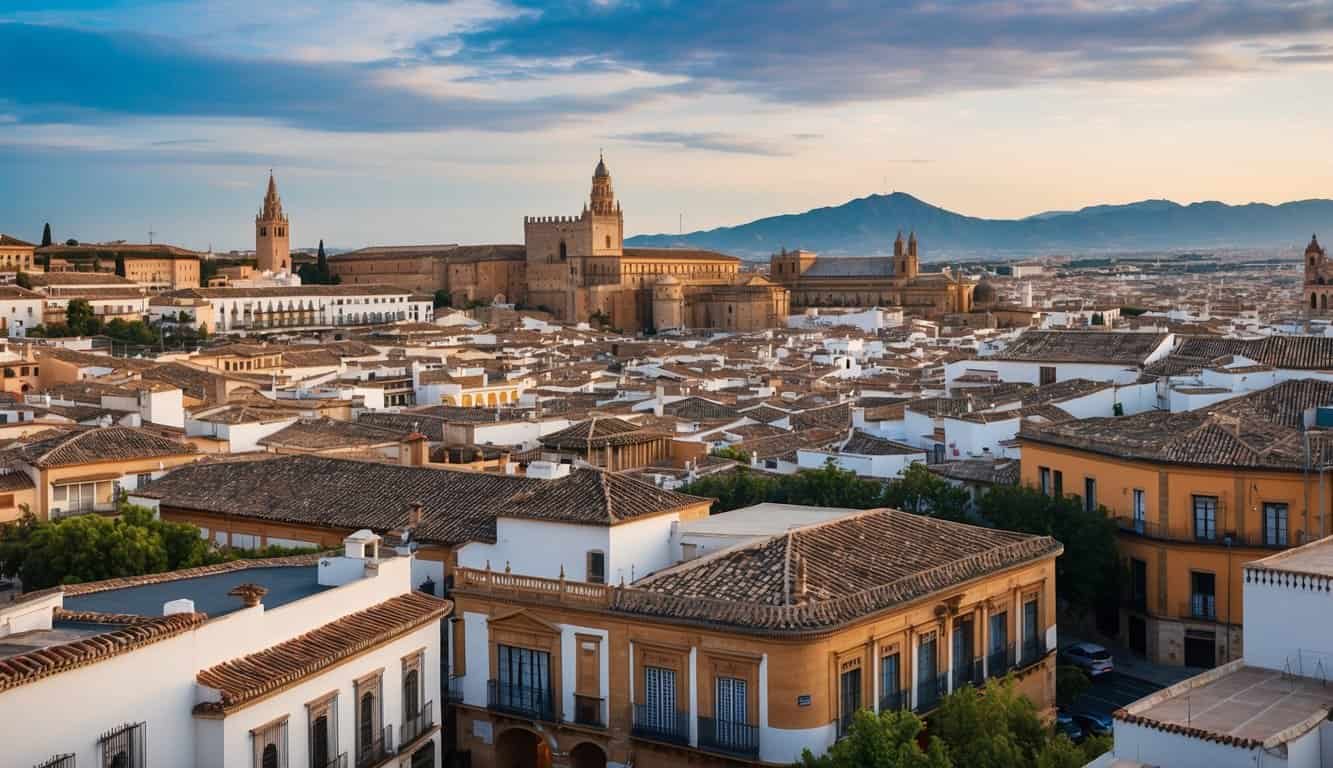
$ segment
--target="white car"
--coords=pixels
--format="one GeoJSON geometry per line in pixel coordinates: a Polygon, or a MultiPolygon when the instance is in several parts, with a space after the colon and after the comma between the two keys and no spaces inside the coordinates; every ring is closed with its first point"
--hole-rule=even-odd
{"type": "Polygon", "coordinates": [[[1100,645],[1084,642],[1080,642],[1069,646],[1062,652],[1066,663],[1081,668],[1091,677],[1097,677],[1113,671],[1113,661],[1110,652],[1100,645]]]}

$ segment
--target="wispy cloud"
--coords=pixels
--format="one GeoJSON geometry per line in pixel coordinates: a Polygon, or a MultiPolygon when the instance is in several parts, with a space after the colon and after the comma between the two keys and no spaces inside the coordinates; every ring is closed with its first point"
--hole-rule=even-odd
{"type": "Polygon", "coordinates": [[[768,142],[720,132],[646,131],[616,135],[611,138],[632,142],[673,146],[681,148],[735,154],[766,156],[784,156],[792,153],[788,150],[768,142]]]}

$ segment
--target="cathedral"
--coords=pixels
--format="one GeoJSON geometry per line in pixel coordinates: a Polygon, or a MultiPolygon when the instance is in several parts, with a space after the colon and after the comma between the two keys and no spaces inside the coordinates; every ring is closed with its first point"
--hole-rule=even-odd
{"type": "Polygon", "coordinates": [[[789,312],[788,291],[759,275],[741,273],[741,259],[710,251],[683,249],[624,248],[622,210],[614,195],[611,175],[602,157],[593,172],[590,198],[578,216],[524,217],[527,304],[546,309],[565,323],[597,318],[624,330],[694,328],[729,330],[754,330],[783,325],[789,312]]]}
{"type": "Polygon", "coordinates": [[[943,272],[922,274],[919,268],[918,242],[914,232],[904,241],[901,230],[894,243],[892,257],[821,257],[811,251],[781,251],[770,258],[770,274],[773,280],[789,289],[793,307],[844,307],[901,306],[907,313],[933,319],[946,314],[972,312],[975,283],[943,272]]]}
{"type": "Polygon", "coordinates": [[[1330,294],[1333,294],[1333,265],[1328,262],[1326,250],[1318,243],[1317,235],[1313,235],[1304,253],[1304,293],[1307,299],[1307,311],[1309,315],[1330,316],[1330,294]]]}

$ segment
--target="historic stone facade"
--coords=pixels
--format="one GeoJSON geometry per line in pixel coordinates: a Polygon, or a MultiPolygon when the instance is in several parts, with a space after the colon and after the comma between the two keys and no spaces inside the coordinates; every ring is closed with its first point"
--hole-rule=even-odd
{"type": "Polygon", "coordinates": [[[262,207],[255,220],[257,268],[262,272],[291,272],[289,220],[284,213],[273,175],[270,173],[267,190],[262,207]]]}
{"type": "Polygon", "coordinates": [[[1330,296],[1333,292],[1333,264],[1329,263],[1325,249],[1318,242],[1317,235],[1313,235],[1304,253],[1304,292],[1307,303],[1308,314],[1324,316],[1329,315],[1330,296]]]}
{"type": "Polygon", "coordinates": [[[770,258],[770,278],[791,291],[791,304],[796,307],[839,307],[901,306],[906,312],[933,318],[948,313],[963,313],[972,311],[974,284],[945,272],[922,274],[919,269],[918,242],[913,232],[905,243],[900,232],[894,244],[893,257],[821,257],[811,251],[781,251],[770,258]]]}

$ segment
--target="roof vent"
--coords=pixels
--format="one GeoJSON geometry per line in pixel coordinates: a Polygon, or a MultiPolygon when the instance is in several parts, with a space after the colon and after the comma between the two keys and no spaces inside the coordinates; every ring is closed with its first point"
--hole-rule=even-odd
{"type": "Polygon", "coordinates": [[[169,601],[163,604],[162,616],[168,616],[178,614],[195,612],[195,605],[192,599],[183,598],[169,601]]]}
{"type": "Polygon", "coordinates": [[[239,597],[246,607],[253,607],[259,605],[262,599],[267,594],[268,589],[262,586],[251,583],[244,583],[230,590],[227,594],[230,596],[239,597]]]}

